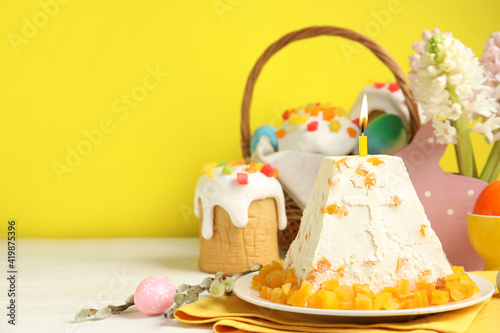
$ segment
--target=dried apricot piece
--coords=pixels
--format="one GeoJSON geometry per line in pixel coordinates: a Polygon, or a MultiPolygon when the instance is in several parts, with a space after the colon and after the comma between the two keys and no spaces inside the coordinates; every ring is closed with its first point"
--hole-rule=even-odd
{"type": "Polygon", "coordinates": [[[423,290],[417,290],[415,293],[415,298],[417,301],[418,307],[425,307],[429,306],[429,302],[427,297],[427,293],[425,289],[421,289],[423,290]]]}
{"type": "Polygon", "coordinates": [[[338,301],[336,293],[333,291],[329,291],[325,290],[323,291],[322,291],[320,296],[322,300],[322,307],[325,309],[338,309],[339,307],[339,301],[338,301]]]}
{"type": "Polygon", "coordinates": [[[339,171],[341,171],[341,164],[343,164],[346,168],[350,168],[349,167],[346,161],[347,159],[347,157],[341,159],[336,162],[335,162],[334,166],[338,168],[339,171]]]}
{"type": "Polygon", "coordinates": [[[421,224],[420,231],[422,237],[425,237],[425,228],[427,228],[427,226],[423,224],[421,224]]]}
{"type": "Polygon", "coordinates": [[[319,273],[323,273],[331,267],[331,265],[329,261],[324,257],[317,263],[317,265],[316,269],[319,273]]]}
{"type": "Polygon", "coordinates": [[[435,290],[433,291],[432,292],[431,301],[431,305],[442,305],[447,303],[449,299],[450,296],[448,292],[449,291],[435,290]]]}
{"type": "Polygon", "coordinates": [[[383,305],[384,305],[384,309],[389,310],[396,310],[400,308],[401,306],[401,305],[397,299],[391,298],[387,300],[386,300],[383,305]]]}
{"type": "Polygon", "coordinates": [[[319,294],[321,293],[317,292],[310,296],[308,303],[309,307],[314,308],[319,308],[319,309],[323,308],[321,295],[319,294]]]}
{"type": "Polygon", "coordinates": [[[376,175],[373,173],[369,173],[366,177],[364,182],[364,186],[370,189],[376,184],[376,175]]]}
{"type": "Polygon", "coordinates": [[[260,290],[260,288],[262,288],[264,281],[264,277],[260,275],[256,275],[252,277],[251,288],[255,290],[260,290]]]}
{"type": "Polygon", "coordinates": [[[348,211],[346,207],[344,206],[340,206],[336,204],[332,204],[321,208],[321,212],[322,214],[337,215],[341,217],[342,216],[346,216],[348,215],[348,211]]]}
{"type": "Polygon", "coordinates": [[[358,294],[355,299],[354,308],[357,310],[372,310],[372,302],[371,298],[366,295],[362,294],[358,294]]]}
{"type": "Polygon", "coordinates": [[[367,159],[367,162],[371,163],[373,166],[377,166],[381,164],[384,164],[384,162],[377,157],[371,157],[367,159]]]}
{"type": "Polygon", "coordinates": [[[365,168],[363,164],[359,164],[357,169],[356,172],[358,174],[364,177],[368,175],[368,171],[365,168]]]}
{"type": "Polygon", "coordinates": [[[337,288],[336,288],[335,292],[336,296],[340,303],[341,302],[349,302],[353,303],[354,301],[354,297],[355,297],[353,289],[350,286],[346,285],[342,285],[337,288]]]}

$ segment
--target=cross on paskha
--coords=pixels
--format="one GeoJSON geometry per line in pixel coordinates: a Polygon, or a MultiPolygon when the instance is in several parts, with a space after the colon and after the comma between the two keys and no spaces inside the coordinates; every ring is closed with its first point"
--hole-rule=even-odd
{"type": "Polygon", "coordinates": [[[375,255],[379,260],[384,256],[385,248],[385,243],[383,240],[385,232],[386,231],[382,224],[381,217],[381,206],[390,206],[395,204],[394,198],[374,189],[367,189],[367,196],[352,195],[344,197],[343,202],[348,205],[353,206],[367,206],[369,210],[371,219],[369,229],[368,229],[372,237],[375,248],[375,255]],[[380,239],[380,242],[377,240],[380,239]]]}

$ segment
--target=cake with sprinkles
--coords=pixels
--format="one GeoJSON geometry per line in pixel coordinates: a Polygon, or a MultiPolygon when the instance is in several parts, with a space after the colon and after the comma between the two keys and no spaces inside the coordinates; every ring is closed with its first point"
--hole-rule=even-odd
{"type": "Polygon", "coordinates": [[[347,112],[341,108],[324,106],[319,103],[306,105],[305,108],[285,110],[282,116],[283,120],[282,126],[277,130],[275,134],[278,138],[278,151],[290,150],[301,151],[323,154],[326,155],[343,155],[351,153],[355,148],[357,141],[356,139],[359,134],[359,130],[358,126],[347,118],[347,112]]]}
{"type": "Polygon", "coordinates": [[[274,262],[264,267],[252,280],[252,288],[259,290],[262,297],[277,303],[327,309],[362,310],[390,310],[415,308],[444,304],[469,298],[480,291],[461,267],[451,267],[442,248],[440,241],[434,232],[414,189],[402,160],[398,157],[383,155],[370,155],[365,157],[353,156],[325,157],[322,163],[302,218],[298,235],[291,245],[284,262],[274,262]]]}
{"type": "Polygon", "coordinates": [[[207,272],[214,273],[221,271],[228,274],[233,274],[247,270],[254,264],[270,262],[279,259],[277,236],[278,229],[284,229],[287,224],[283,190],[277,179],[278,170],[270,165],[252,162],[248,165],[242,160],[218,163],[212,162],[204,164],[203,169],[204,173],[199,179],[196,186],[194,202],[195,215],[200,218],[200,245],[199,268],[207,272]]]}

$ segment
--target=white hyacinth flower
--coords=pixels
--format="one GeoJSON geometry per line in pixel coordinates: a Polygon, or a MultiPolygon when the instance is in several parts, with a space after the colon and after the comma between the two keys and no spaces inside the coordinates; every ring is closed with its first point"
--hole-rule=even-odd
{"type": "Polygon", "coordinates": [[[410,57],[412,70],[409,74],[410,84],[421,107],[425,116],[432,121],[438,141],[442,143],[456,143],[457,130],[451,130],[452,125],[450,121],[457,121],[463,114],[470,120],[481,116],[486,118],[490,117],[496,113],[494,101],[490,96],[488,88],[482,84],[485,80],[483,69],[473,52],[450,34],[441,32],[435,29],[432,33],[426,30],[423,35],[424,42],[417,42],[412,46],[418,53],[410,57]]]}
{"type": "Polygon", "coordinates": [[[485,136],[486,141],[490,144],[494,141],[500,140],[500,131],[495,134],[493,133],[500,129],[500,117],[496,116],[492,116],[482,123],[480,122],[475,123],[472,128],[473,131],[485,136]]]}
{"type": "MultiPolygon", "coordinates": [[[[485,70],[486,79],[485,83],[490,89],[489,94],[495,101],[496,113],[481,124],[477,122],[471,129],[476,132],[484,135],[487,142],[491,143],[494,141],[500,140],[500,131],[498,131],[500,127],[500,32],[491,33],[490,39],[486,42],[485,49],[482,56],[481,63],[485,70]]],[[[487,117],[487,114],[482,116],[487,117]]]]}
{"type": "Polygon", "coordinates": [[[437,137],[436,142],[440,144],[455,143],[456,143],[456,136],[457,132],[455,127],[452,126],[449,120],[446,120],[442,121],[436,118],[433,118],[432,121],[433,126],[435,129],[435,133],[437,137]]]}

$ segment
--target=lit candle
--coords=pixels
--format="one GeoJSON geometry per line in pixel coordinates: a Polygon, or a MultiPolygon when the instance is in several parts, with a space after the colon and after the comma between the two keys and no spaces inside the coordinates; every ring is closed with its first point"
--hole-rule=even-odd
{"type": "Polygon", "coordinates": [[[362,157],[366,157],[368,152],[367,145],[367,138],[364,134],[368,121],[368,111],[366,93],[363,98],[360,116],[359,125],[359,126],[361,130],[361,134],[358,138],[359,156],[362,157]]]}

